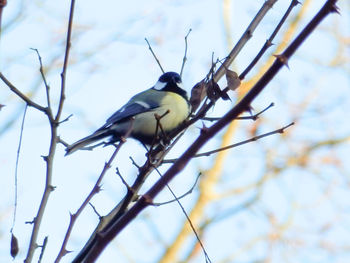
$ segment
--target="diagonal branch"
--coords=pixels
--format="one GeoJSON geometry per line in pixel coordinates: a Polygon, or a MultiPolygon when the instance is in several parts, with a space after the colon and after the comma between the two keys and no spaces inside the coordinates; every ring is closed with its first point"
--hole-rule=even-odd
{"type": "Polygon", "coordinates": [[[66,78],[66,74],[68,65],[69,53],[70,53],[71,41],[72,30],[73,22],[74,9],[75,5],[75,0],[71,0],[71,3],[69,17],[67,35],[66,43],[64,60],[63,67],[61,75],[61,90],[58,109],[57,112],[55,119],[56,122],[59,122],[62,113],[64,101],[65,101],[66,78]]]}
{"type": "Polygon", "coordinates": [[[266,14],[273,6],[277,1],[278,0],[267,0],[263,5],[256,16],[255,17],[241,37],[235,46],[229,54],[223,63],[215,73],[214,78],[214,82],[218,82],[225,73],[226,69],[228,69],[236,57],[244,46],[252,36],[253,33],[258,25],[266,14]]]}
{"type": "MultiPolygon", "coordinates": [[[[285,129],[289,128],[290,126],[294,125],[294,122],[291,123],[283,127],[270,132],[255,136],[246,140],[217,149],[210,151],[197,154],[194,155],[193,158],[204,157],[209,156],[216,153],[223,151],[240,146],[251,142],[256,141],[265,137],[271,136],[271,135],[279,133],[283,133],[285,129]]],[[[178,160],[176,159],[167,159],[162,161],[164,162],[162,163],[174,163],[178,160]]]]}
{"type": "Polygon", "coordinates": [[[162,177],[152,186],[150,190],[145,193],[123,216],[112,225],[108,232],[104,233],[97,241],[94,251],[90,251],[90,254],[86,262],[94,262],[107,245],[117,235],[131,222],[135,219],[138,214],[150,205],[150,200],[153,200],[168,183],[184,168],[203,145],[211,138],[221,130],[245,110],[275,76],[306,39],[328,14],[337,11],[335,4],[336,0],[328,0],[322,8],[297,37],[287,48],[281,55],[277,56],[273,64],[261,78],[234,108],[224,115],[224,117],[209,128],[205,132],[201,133],[191,146],[186,150],[174,165],[172,165],[162,177]]]}
{"type": "Polygon", "coordinates": [[[297,0],[292,0],[289,7],[288,8],[273,32],[268,40],[267,39],[264,45],[256,56],[244,71],[240,74],[239,79],[243,80],[245,77],[256,64],[269,47],[272,46],[272,42],[275,37],[282,26],[294,7],[298,4],[299,4],[299,1],[297,0]]]}
{"type": "Polygon", "coordinates": [[[73,19],[74,9],[75,0],[71,0],[70,12],[68,24],[67,41],[65,52],[65,56],[64,61],[63,68],[61,76],[62,80],[61,85],[61,91],[57,113],[55,119],[52,118],[52,109],[49,109],[45,112],[49,119],[50,123],[51,137],[50,141],[49,152],[47,156],[43,156],[43,158],[46,163],[46,171],[45,186],[42,198],[39,207],[38,211],[33,221],[33,228],[28,249],[25,261],[25,263],[31,263],[33,259],[34,253],[38,246],[37,241],[41,224],[48,201],[51,193],[54,189],[52,184],[53,168],[54,158],[56,150],[57,143],[60,141],[58,137],[58,127],[63,107],[65,96],[65,76],[68,64],[68,60],[73,19]]]}
{"type": "Polygon", "coordinates": [[[0,78],[10,89],[13,92],[19,97],[26,103],[30,106],[35,108],[42,112],[47,113],[47,108],[40,105],[36,103],[29,98],[25,95],[12,84],[0,71],[0,78]]]}

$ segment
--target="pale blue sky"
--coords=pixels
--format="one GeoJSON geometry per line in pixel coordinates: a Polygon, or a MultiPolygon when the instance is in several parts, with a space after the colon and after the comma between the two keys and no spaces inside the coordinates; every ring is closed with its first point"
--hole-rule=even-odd
{"type": "MultiPolygon", "coordinates": [[[[64,140],[71,143],[96,129],[134,94],[152,86],[161,73],[144,40],[147,36],[166,70],[179,71],[184,51],[184,37],[190,28],[188,59],[183,77],[187,91],[203,77],[210,67],[212,53],[222,59],[228,52],[222,14],[222,1],[214,0],[194,1],[95,1],[77,1],[70,60],[67,76],[67,96],[63,116],[75,115],[60,127],[59,134],[64,140]]],[[[349,110],[349,67],[330,70],[325,64],[333,55],[338,45],[334,39],[330,40],[326,29],[339,22],[339,31],[345,32],[349,25],[349,15],[345,12],[340,16],[329,17],[289,62],[290,70],[284,68],[252,106],[259,111],[274,101],[276,105],[264,117],[259,131],[266,132],[283,126],[294,120],[299,113],[298,104],[306,98],[317,96],[317,100],[306,109],[296,126],[292,141],[283,141],[279,135],[233,150],[221,191],[233,186],[255,182],[262,172],[264,153],[278,146],[275,159],[283,164],[284,156],[292,149],[297,156],[301,142],[350,135],[350,126],[347,117],[349,110]]],[[[272,181],[265,187],[260,202],[250,210],[224,220],[210,228],[204,244],[213,262],[218,262],[227,251],[235,251],[258,234],[269,232],[269,222],[262,217],[266,208],[282,221],[293,213],[292,203],[305,205],[295,216],[295,229],[310,228],[310,220],[317,226],[338,220],[339,224],[329,234],[329,240],[345,245],[349,243],[349,214],[343,213],[349,206],[349,193],[342,188],[349,179],[350,165],[344,161],[344,174],[331,168],[314,174],[300,168],[290,169],[289,174],[272,181]],[[328,186],[330,181],[337,187],[334,195],[316,210],[307,211],[328,186]]],[[[34,101],[45,104],[45,94],[40,78],[36,54],[30,48],[39,49],[45,66],[51,67],[47,76],[54,99],[59,89],[69,2],[36,1],[32,3],[23,1],[23,16],[3,32],[0,45],[0,69],[22,92],[35,92],[34,101]]],[[[59,144],[56,155],[53,183],[57,188],[51,195],[38,240],[49,234],[49,241],[43,262],[51,262],[57,253],[68,224],[69,214],[77,209],[93,185],[105,162],[113,152],[111,147],[97,149],[92,152],[79,152],[64,158],[64,148],[59,144]]],[[[18,176],[18,211],[15,231],[20,243],[20,254],[14,262],[23,262],[32,226],[23,223],[34,218],[43,190],[44,164],[41,155],[47,154],[49,137],[46,117],[32,109],[28,109],[25,126],[18,176]]],[[[129,262],[128,255],[138,263],[155,262],[162,253],[163,246],[155,237],[155,224],[166,244],[170,244],[185,218],[176,203],[166,206],[148,209],[140,216],[149,220],[137,220],[118,237],[104,252],[98,262],[129,262]]],[[[14,192],[13,178],[23,106],[20,100],[10,92],[4,84],[0,82],[0,103],[7,106],[0,111],[0,171],[2,178],[0,212],[0,262],[10,262],[9,247],[9,230],[11,226],[14,192]],[[10,129],[3,131],[13,117],[17,119],[10,129]]],[[[144,161],[144,148],[137,142],[129,139],[103,182],[103,191],[91,201],[103,215],[124,196],[125,189],[113,171],[117,165],[128,181],[132,181],[137,172],[129,160],[130,155],[141,165],[144,161]]],[[[293,253],[292,262],[327,262],[328,252],[317,249],[318,235],[304,233],[305,246],[277,244],[270,262],[281,262],[284,254],[293,253]]],[[[264,20],[245,49],[234,63],[239,73],[261,47],[290,1],[279,1],[264,20]]],[[[231,23],[233,43],[237,40],[261,5],[262,1],[239,1],[231,6],[231,23]]],[[[67,248],[78,252],[98,221],[98,217],[88,207],[78,221],[67,248]]],[[[213,161],[211,157],[194,160],[172,183],[173,190],[180,195],[192,186],[198,169],[208,169],[213,161]]],[[[260,240],[248,254],[238,255],[235,262],[249,262],[266,257],[268,245],[260,240]]],[[[210,215],[236,205],[249,198],[249,194],[234,198],[229,198],[206,212],[210,215]]],[[[168,157],[176,157],[198,134],[197,123],[168,157]]],[[[17,11],[21,2],[12,0],[5,9],[2,24],[6,26],[7,22],[17,11]]],[[[232,106],[229,101],[217,104],[211,115],[220,116],[232,106]]],[[[303,26],[315,13],[324,1],[313,1],[303,22],[303,26]]],[[[349,262],[350,253],[330,255],[335,262],[349,262]]],[[[196,192],[181,201],[189,211],[196,198],[196,192]]],[[[349,148],[344,146],[336,151],[343,158],[349,155],[349,148]]],[[[146,182],[144,190],[159,178],[154,173],[146,182]]],[[[217,148],[219,137],[206,145],[206,149],[217,148]]],[[[248,136],[243,128],[234,140],[236,142],[248,136]]],[[[159,197],[159,201],[173,199],[165,190],[159,197]]],[[[70,253],[61,262],[69,262],[76,253],[70,253]]],[[[195,262],[204,262],[201,254],[195,262]]],[[[289,237],[301,233],[290,231],[289,237]]],[[[340,1],[340,6],[346,5],[345,1],[340,1]]]]}

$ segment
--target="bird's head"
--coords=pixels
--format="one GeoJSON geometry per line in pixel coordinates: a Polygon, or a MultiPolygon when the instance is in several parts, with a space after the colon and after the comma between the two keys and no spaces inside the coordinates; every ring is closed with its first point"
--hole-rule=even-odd
{"type": "Polygon", "coordinates": [[[183,89],[181,76],[178,73],[174,72],[167,72],[160,76],[160,77],[156,84],[152,87],[156,90],[163,91],[173,92],[178,94],[185,98],[187,101],[187,94],[185,90],[183,89]]]}

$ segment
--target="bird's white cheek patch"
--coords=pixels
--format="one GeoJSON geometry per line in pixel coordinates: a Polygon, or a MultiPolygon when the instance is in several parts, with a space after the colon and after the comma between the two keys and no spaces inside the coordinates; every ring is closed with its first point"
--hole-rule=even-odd
{"type": "Polygon", "coordinates": [[[182,82],[178,83],[175,84],[181,89],[184,89],[183,86],[182,82]]]}
{"type": "Polygon", "coordinates": [[[167,84],[166,82],[156,81],[158,82],[154,85],[154,89],[158,90],[162,90],[167,84]]]}
{"type": "Polygon", "coordinates": [[[135,101],[134,103],[138,104],[147,109],[151,108],[149,107],[151,106],[147,103],[142,101],[135,101]]]}

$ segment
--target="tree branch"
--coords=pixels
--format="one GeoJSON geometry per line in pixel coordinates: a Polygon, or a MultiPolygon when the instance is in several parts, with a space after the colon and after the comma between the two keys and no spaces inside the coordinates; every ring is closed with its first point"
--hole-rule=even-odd
{"type": "MultiPolygon", "coordinates": [[[[152,187],[136,202],[134,206],[129,209],[126,213],[109,228],[107,233],[103,233],[97,241],[94,251],[90,251],[87,261],[91,262],[95,261],[100,254],[113,238],[119,233],[144,209],[150,205],[149,200],[153,200],[159,193],[188,163],[202,146],[211,138],[244,111],[261,92],[279,71],[305,40],[327,15],[337,10],[335,4],[336,0],[328,0],[318,13],[291,44],[287,48],[282,54],[276,58],[273,64],[261,78],[234,108],[224,115],[222,119],[217,122],[205,131],[201,133],[195,141],[182,155],[152,187]]],[[[216,73],[216,77],[221,74],[216,73]]]]}
{"type": "Polygon", "coordinates": [[[0,78],[10,89],[13,92],[25,102],[29,106],[33,107],[38,110],[44,112],[46,115],[47,111],[47,108],[40,105],[36,103],[29,98],[25,95],[12,84],[0,71],[0,78]]]}

